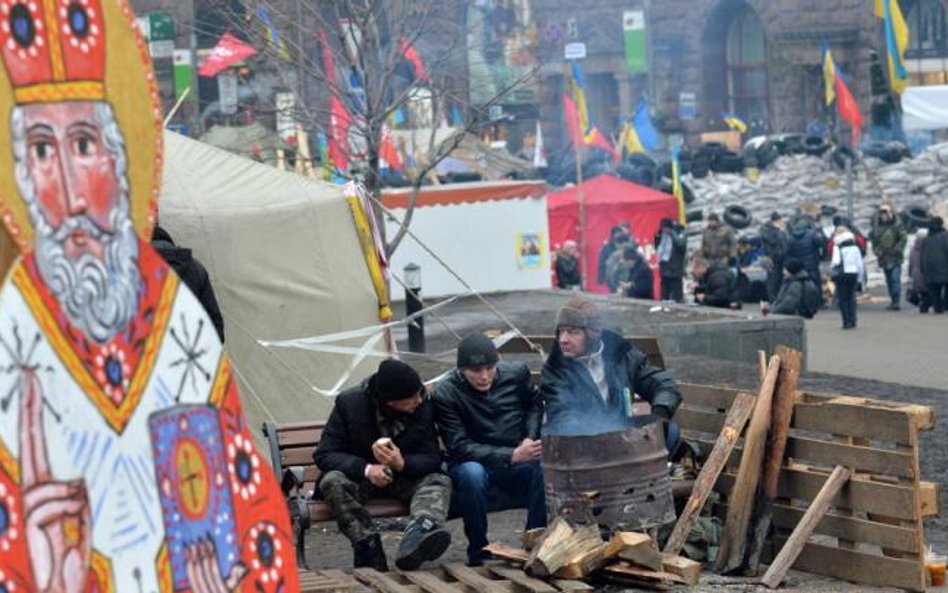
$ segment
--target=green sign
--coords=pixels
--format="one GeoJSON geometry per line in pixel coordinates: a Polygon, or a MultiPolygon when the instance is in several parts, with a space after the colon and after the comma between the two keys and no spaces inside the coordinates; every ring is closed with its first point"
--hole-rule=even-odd
{"type": "Polygon", "coordinates": [[[175,39],[175,24],[171,14],[164,12],[148,12],[149,28],[148,41],[166,41],[175,39]]]}
{"type": "Polygon", "coordinates": [[[647,43],[644,11],[624,11],[623,16],[623,27],[625,51],[625,58],[627,70],[632,73],[644,73],[648,71],[647,56],[647,43]]]}
{"type": "MultiPolygon", "coordinates": [[[[192,87],[194,83],[192,53],[190,50],[174,50],[173,55],[173,74],[175,101],[179,100],[186,90],[192,87]]],[[[189,94],[187,100],[192,100],[196,95],[195,90],[192,88],[189,94]]]]}

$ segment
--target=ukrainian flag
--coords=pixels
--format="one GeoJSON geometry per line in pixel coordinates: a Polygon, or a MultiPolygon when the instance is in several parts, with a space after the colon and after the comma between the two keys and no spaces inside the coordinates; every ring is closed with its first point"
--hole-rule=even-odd
{"type": "Polygon", "coordinates": [[[898,0],[875,0],[875,15],[884,21],[884,25],[888,59],[888,70],[890,87],[895,92],[901,94],[906,89],[908,74],[904,60],[905,53],[909,44],[909,29],[899,6],[898,0]]]}
{"type": "Polygon", "coordinates": [[[643,153],[646,152],[644,147],[635,128],[631,122],[626,122],[623,127],[619,140],[619,146],[625,149],[627,154],[643,153]]]}
{"type": "Polygon", "coordinates": [[[580,130],[586,142],[589,143],[595,139],[595,134],[591,124],[584,92],[584,84],[582,75],[578,61],[571,61],[571,77],[570,84],[574,102],[576,106],[577,116],[580,130]]]}
{"type": "Polygon", "coordinates": [[[266,36],[269,46],[275,49],[280,58],[288,61],[290,58],[285,41],[281,37],[274,25],[270,16],[264,4],[258,3],[256,9],[256,15],[266,28],[266,36]]]}
{"type": "Polygon", "coordinates": [[[730,129],[735,130],[742,134],[746,133],[748,129],[747,124],[739,117],[735,113],[725,112],[721,114],[723,119],[730,129]]]}
{"type": "Polygon", "coordinates": [[[672,150],[672,173],[673,195],[675,196],[678,207],[678,221],[683,226],[687,224],[687,220],[685,208],[684,193],[681,180],[679,156],[679,147],[675,146],[672,150]]]}
{"type": "Polygon", "coordinates": [[[836,85],[836,67],[830,50],[827,43],[824,40],[821,50],[825,97],[825,104],[827,107],[833,103],[836,97],[835,87],[836,85]]]}

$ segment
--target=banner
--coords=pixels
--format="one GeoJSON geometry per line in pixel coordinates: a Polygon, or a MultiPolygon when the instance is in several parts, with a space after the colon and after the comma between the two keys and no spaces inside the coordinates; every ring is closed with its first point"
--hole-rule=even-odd
{"type": "Polygon", "coordinates": [[[624,11],[623,16],[623,27],[625,51],[625,58],[627,70],[632,73],[644,73],[648,72],[647,53],[647,43],[645,21],[645,15],[643,11],[624,11]]]}
{"type": "MultiPolygon", "coordinates": [[[[173,55],[173,81],[175,101],[180,100],[181,96],[194,84],[194,73],[192,55],[191,50],[174,50],[173,55]]],[[[194,100],[197,94],[193,88],[186,101],[194,100]]]]}
{"type": "Polygon", "coordinates": [[[214,77],[222,71],[235,64],[256,54],[258,50],[238,39],[229,33],[225,33],[220,39],[215,47],[199,67],[198,74],[203,77],[214,77]]]}

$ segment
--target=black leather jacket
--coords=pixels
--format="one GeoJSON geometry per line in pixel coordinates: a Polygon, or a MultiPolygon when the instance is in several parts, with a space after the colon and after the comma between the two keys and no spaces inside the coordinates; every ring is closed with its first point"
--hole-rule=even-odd
{"type": "Polygon", "coordinates": [[[547,416],[547,425],[553,425],[586,417],[623,416],[623,402],[626,388],[650,402],[654,414],[667,418],[672,417],[682,400],[676,383],[669,373],[649,363],[646,356],[627,340],[613,332],[606,330],[602,335],[606,380],[609,386],[608,401],[603,400],[588,370],[582,362],[564,357],[557,342],[543,367],[541,378],[541,393],[543,397],[547,416]]]}
{"type": "Polygon", "coordinates": [[[542,415],[542,404],[537,388],[532,384],[529,371],[524,363],[500,362],[497,367],[497,375],[489,391],[485,393],[475,390],[464,377],[460,370],[456,369],[436,385],[433,399],[436,410],[436,420],[451,463],[476,461],[489,468],[509,466],[512,453],[524,438],[538,438],[542,415]]]}
{"type": "MultiPolygon", "coordinates": [[[[374,375],[359,385],[338,395],[314,456],[317,465],[322,472],[338,470],[357,483],[363,480],[366,464],[376,463],[371,449],[374,442],[383,435],[380,427],[377,401],[373,394],[374,375]]],[[[405,426],[397,434],[389,435],[401,452],[406,466],[400,473],[408,477],[419,478],[431,473],[439,472],[442,460],[434,420],[434,406],[427,397],[414,413],[400,416],[398,421],[405,426]]]]}

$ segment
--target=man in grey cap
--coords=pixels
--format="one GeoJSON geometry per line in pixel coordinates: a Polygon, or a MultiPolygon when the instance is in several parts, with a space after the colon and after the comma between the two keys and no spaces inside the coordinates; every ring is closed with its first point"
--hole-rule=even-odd
{"type": "Polygon", "coordinates": [[[501,362],[493,342],[482,334],[471,334],[464,338],[458,348],[456,369],[438,383],[434,393],[437,425],[447,450],[451,475],[456,491],[455,498],[468,540],[468,565],[481,565],[486,556],[482,549],[487,543],[487,511],[496,508],[528,507],[526,530],[546,525],[544,485],[540,463],[541,447],[539,436],[543,405],[525,364],[517,362],[501,362]]]}
{"type": "Polygon", "coordinates": [[[650,364],[645,355],[620,335],[603,328],[602,315],[595,303],[585,297],[577,296],[570,299],[556,315],[556,342],[542,370],[541,387],[547,418],[546,428],[553,432],[564,433],[601,429],[604,424],[617,429],[633,417],[632,405],[636,394],[651,404],[651,413],[661,419],[666,427],[666,439],[670,452],[677,443],[677,427],[669,422],[682,400],[676,383],[666,371],[650,364]]]}

